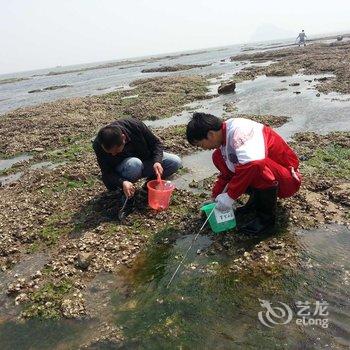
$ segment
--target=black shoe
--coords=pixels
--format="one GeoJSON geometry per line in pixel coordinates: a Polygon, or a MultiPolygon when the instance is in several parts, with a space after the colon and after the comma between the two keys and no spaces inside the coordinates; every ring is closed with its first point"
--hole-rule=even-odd
{"type": "Polygon", "coordinates": [[[262,220],[260,216],[256,216],[255,218],[248,223],[242,227],[240,228],[240,232],[251,235],[258,235],[266,232],[273,229],[275,225],[275,221],[273,217],[268,220],[262,220]]]}
{"type": "Polygon", "coordinates": [[[262,190],[254,189],[255,197],[255,205],[257,216],[251,221],[240,229],[241,232],[254,235],[258,235],[263,233],[274,228],[275,224],[275,220],[277,199],[278,185],[270,188],[262,190]]]}

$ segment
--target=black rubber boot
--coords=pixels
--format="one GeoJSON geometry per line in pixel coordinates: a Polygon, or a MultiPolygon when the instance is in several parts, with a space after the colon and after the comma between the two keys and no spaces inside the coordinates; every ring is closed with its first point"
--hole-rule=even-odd
{"type": "Polygon", "coordinates": [[[236,208],[235,213],[237,215],[246,214],[254,211],[255,209],[255,189],[253,188],[248,188],[246,192],[249,196],[249,198],[247,202],[243,205],[239,207],[236,208]]]}
{"type": "Polygon", "coordinates": [[[255,205],[257,216],[251,221],[247,224],[240,228],[240,232],[253,235],[258,235],[263,233],[274,228],[275,224],[276,210],[277,199],[278,185],[270,188],[262,190],[254,189],[255,197],[255,205]]]}

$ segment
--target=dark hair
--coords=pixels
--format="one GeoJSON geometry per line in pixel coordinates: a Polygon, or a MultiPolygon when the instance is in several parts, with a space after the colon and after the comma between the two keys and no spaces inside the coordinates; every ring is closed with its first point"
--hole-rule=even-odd
{"type": "Polygon", "coordinates": [[[103,145],[106,150],[110,150],[112,147],[117,146],[121,146],[123,142],[122,138],[122,134],[123,134],[121,130],[118,126],[114,125],[109,125],[100,129],[97,135],[97,139],[100,144],[103,145]]]}
{"type": "Polygon", "coordinates": [[[188,142],[193,145],[197,141],[199,141],[207,138],[208,132],[212,130],[215,131],[219,131],[222,126],[222,120],[214,115],[204,113],[200,113],[196,112],[193,115],[190,121],[187,126],[186,134],[188,142]]]}

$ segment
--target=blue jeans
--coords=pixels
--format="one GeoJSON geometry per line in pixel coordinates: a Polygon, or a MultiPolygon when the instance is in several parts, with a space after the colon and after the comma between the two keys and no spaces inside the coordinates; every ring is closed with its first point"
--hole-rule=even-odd
{"type": "MultiPolygon", "coordinates": [[[[129,181],[133,183],[140,179],[145,177],[148,178],[156,177],[153,167],[153,161],[151,160],[142,161],[138,158],[134,157],[130,157],[125,159],[117,166],[116,170],[119,175],[129,181]]],[[[163,158],[161,162],[164,171],[162,177],[166,178],[173,174],[181,167],[182,163],[180,157],[174,154],[163,152],[163,158]]]]}

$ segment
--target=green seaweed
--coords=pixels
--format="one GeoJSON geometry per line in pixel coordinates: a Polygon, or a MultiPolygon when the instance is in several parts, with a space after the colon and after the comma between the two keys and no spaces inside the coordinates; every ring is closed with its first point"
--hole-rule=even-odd
{"type": "Polygon", "coordinates": [[[320,175],[332,178],[346,179],[350,179],[350,149],[339,145],[330,144],[329,146],[322,148],[317,148],[310,159],[302,163],[302,172],[311,175],[320,175]]]}
{"type": "Polygon", "coordinates": [[[46,319],[56,319],[60,318],[60,310],[61,304],[65,296],[70,292],[73,285],[67,278],[58,283],[48,282],[41,287],[41,288],[30,295],[30,302],[26,306],[22,314],[26,317],[38,317],[46,319]]]}
{"type": "Polygon", "coordinates": [[[80,159],[84,154],[92,152],[92,145],[90,140],[83,139],[85,140],[80,140],[70,144],[64,148],[56,149],[49,151],[45,154],[45,158],[53,162],[63,161],[70,162],[74,162],[80,159]]]}
{"type": "MultiPolygon", "coordinates": [[[[43,228],[38,231],[37,234],[38,239],[47,245],[52,245],[57,243],[61,236],[65,235],[71,231],[71,225],[67,224],[67,221],[70,216],[70,212],[63,212],[61,213],[52,215],[48,218],[44,224],[43,228]]],[[[40,246],[35,246],[38,248],[40,246]]]]}

